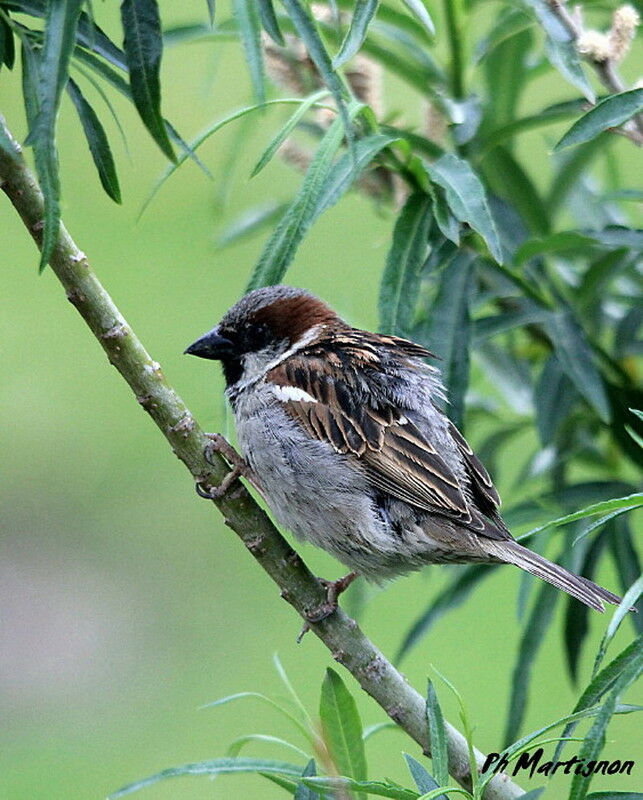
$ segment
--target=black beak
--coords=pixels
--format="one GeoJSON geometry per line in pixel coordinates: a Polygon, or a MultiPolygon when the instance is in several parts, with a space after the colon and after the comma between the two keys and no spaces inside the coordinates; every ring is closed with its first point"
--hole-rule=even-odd
{"type": "Polygon", "coordinates": [[[228,339],[220,335],[218,331],[218,327],[216,327],[197,340],[186,349],[183,353],[213,360],[220,360],[234,353],[234,348],[233,343],[228,339]]]}

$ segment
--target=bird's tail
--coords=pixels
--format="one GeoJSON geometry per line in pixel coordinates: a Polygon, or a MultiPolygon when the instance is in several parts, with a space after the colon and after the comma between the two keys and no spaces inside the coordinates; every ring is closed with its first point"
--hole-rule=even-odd
{"type": "Polygon", "coordinates": [[[496,557],[505,562],[513,564],[546,581],[577,599],[588,606],[603,613],[605,609],[602,601],[617,605],[621,602],[621,598],[586,578],[576,575],[563,567],[552,562],[514,541],[494,541],[487,543],[488,548],[496,557]]]}

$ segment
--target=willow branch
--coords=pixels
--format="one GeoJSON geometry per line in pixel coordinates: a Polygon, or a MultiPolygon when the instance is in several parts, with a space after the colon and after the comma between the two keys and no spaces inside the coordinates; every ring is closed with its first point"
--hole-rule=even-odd
{"type": "MultiPolygon", "coordinates": [[[[61,224],[58,240],[50,261],[51,267],[63,286],[68,299],[77,309],[104,350],[110,362],[128,383],[140,405],[150,416],[195,480],[206,486],[218,486],[229,470],[220,456],[213,466],[203,457],[208,439],[182,400],[167,382],[158,363],[152,359],[90,268],[87,258],[61,224]]],[[[424,699],[387,660],[362,632],[355,621],[339,609],[322,622],[309,622],[310,628],[328,648],[335,659],[350,671],[360,685],[421,748],[426,755],[430,754],[424,699]]],[[[226,496],[213,502],[223,515],[226,523],[239,537],[254,558],[280,588],[282,596],[303,619],[326,600],[326,591],[243,486],[237,481],[226,496]]],[[[23,159],[20,147],[7,130],[0,115],[0,185],[39,247],[41,243],[44,208],[43,197],[35,178],[23,159]]],[[[471,788],[467,745],[462,733],[447,724],[450,775],[464,787],[471,788]]],[[[504,775],[498,775],[490,783],[485,796],[488,800],[512,800],[524,792],[504,775]]],[[[477,753],[479,766],[483,760],[482,753],[477,753]]]]}

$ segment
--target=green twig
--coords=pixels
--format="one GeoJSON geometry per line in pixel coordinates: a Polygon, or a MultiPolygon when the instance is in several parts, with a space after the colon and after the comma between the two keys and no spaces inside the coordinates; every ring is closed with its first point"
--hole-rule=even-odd
{"type": "Polygon", "coordinates": [[[444,0],[444,9],[448,34],[448,38],[451,56],[450,73],[451,93],[455,99],[461,99],[465,97],[464,78],[463,30],[464,9],[462,0],[444,0]]]}

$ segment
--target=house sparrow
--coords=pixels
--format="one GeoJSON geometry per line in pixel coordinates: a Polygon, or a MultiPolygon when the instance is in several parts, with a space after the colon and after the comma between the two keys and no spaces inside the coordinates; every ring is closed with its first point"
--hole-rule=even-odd
{"type": "MultiPolygon", "coordinates": [[[[423,347],[405,339],[352,328],[328,306],[305,290],[278,285],[252,291],[227,312],[219,324],[187,348],[186,353],[221,362],[227,386],[226,393],[235,415],[238,440],[250,473],[279,522],[297,536],[325,549],[357,573],[378,582],[434,563],[501,562],[513,564],[543,579],[596,610],[604,611],[602,600],[618,605],[620,597],[517,544],[498,512],[500,500],[488,474],[456,427],[435,404],[446,397],[438,369],[424,361],[433,355],[423,347]]],[[[329,600],[336,605],[336,596],[354,578],[354,573],[330,586],[329,600]]],[[[223,452],[235,466],[234,451],[223,452]]]]}

